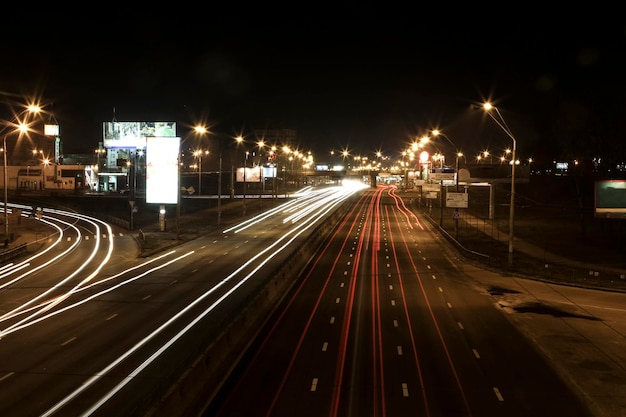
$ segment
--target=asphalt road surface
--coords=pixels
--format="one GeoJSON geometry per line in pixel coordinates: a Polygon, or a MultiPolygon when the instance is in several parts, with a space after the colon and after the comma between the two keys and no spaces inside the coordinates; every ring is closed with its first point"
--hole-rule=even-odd
{"type": "Polygon", "coordinates": [[[368,190],[345,219],[325,247],[321,249],[297,286],[264,330],[263,335],[220,392],[207,407],[205,416],[407,416],[411,415],[438,416],[591,416],[591,411],[571,385],[564,381],[540,351],[494,304],[493,296],[478,286],[436,233],[426,228],[395,194],[395,189],[379,187],[376,191],[368,190]]]}

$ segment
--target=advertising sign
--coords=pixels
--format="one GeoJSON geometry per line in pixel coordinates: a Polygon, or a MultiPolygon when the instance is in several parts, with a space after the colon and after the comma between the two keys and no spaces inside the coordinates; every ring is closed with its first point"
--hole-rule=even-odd
{"type": "Polygon", "coordinates": [[[179,182],[178,159],[180,143],[180,137],[146,137],[146,203],[169,204],[177,204],[179,196],[179,182]]]}
{"type": "MultiPolygon", "coordinates": [[[[245,167],[245,183],[256,183],[261,182],[261,171],[259,167],[245,167]]],[[[237,168],[236,173],[236,182],[244,182],[244,169],[242,166],[241,168],[237,168]]]]}
{"type": "Polygon", "coordinates": [[[435,173],[430,173],[429,178],[432,180],[442,180],[442,181],[446,180],[451,181],[455,180],[455,173],[433,172],[435,173]]]}
{"type": "Polygon", "coordinates": [[[601,180],[595,182],[595,217],[608,217],[622,218],[626,217],[626,180],[601,180]]]}
{"type": "Polygon", "coordinates": [[[113,121],[113,122],[103,122],[103,146],[106,148],[131,148],[142,149],[146,148],[146,137],[176,137],[176,122],[121,122],[113,121]]]}

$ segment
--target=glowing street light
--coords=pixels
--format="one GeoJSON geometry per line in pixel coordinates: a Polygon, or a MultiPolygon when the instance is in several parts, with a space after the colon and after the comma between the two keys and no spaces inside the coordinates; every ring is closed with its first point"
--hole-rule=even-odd
{"type": "Polygon", "coordinates": [[[459,181],[459,162],[460,158],[464,157],[464,156],[463,152],[459,151],[457,151],[455,160],[456,170],[456,176],[455,180],[456,184],[456,190],[458,193],[459,181]]]}
{"type": "Polygon", "coordinates": [[[3,124],[12,130],[9,132],[5,132],[3,136],[3,145],[2,149],[3,155],[4,192],[4,199],[3,203],[4,213],[4,228],[5,242],[8,242],[9,236],[8,204],[8,179],[7,156],[8,151],[7,146],[7,136],[12,133],[16,133],[20,136],[29,132],[29,125],[23,120],[19,120],[27,114],[38,113],[42,110],[39,106],[32,104],[27,106],[25,111],[21,114],[16,115],[12,120],[3,122],[3,124]]]}
{"type": "Polygon", "coordinates": [[[33,159],[38,159],[38,153],[41,158],[42,162],[41,182],[39,184],[39,190],[43,190],[44,188],[44,183],[43,185],[44,179],[44,166],[43,161],[44,159],[43,154],[43,150],[41,150],[33,149],[32,151],[33,159]]]}
{"type": "Polygon", "coordinates": [[[495,122],[513,141],[513,146],[511,152],[511,178],[510,201],[509,224],[508,249],[508,262],[509,266],[513,266],[513,243],[514,235],[513,231],[514,223],[514,213],[515,191],[515,176],[516,154],[517,141],[505,121],[497,107],[495,107],[489,103],[484,103],[483,108],[487,113],[495,122]]]}
{"type": "Polygon", "coordinates": [[[45,190],[45,175],[46,167],[50,166],[51,164],[51,162],[49,158],[44,158],[42,161],[42,189],[45,190]]]}
{"type": "MultiPolygon", "coordinates": [[[[221,139],[219,145],[219,164],[218,173],[217,206],[217,225],[220,226],[221,224],[221,220],[222,208],[221,204],[222,190],[222,173],[223,169],[222,165],[223,159],[223,147],[221,139]]],[[[207,128],[200,125],[194,126],[194,131],[198,134],[203,135],[207,135],[209,132],[207,128]]],[[[208,151],[205,152],[208,154],[208,151]]],[[[201,158],[200,163],[201,165],[201,158]]]]}
{"type": "Polygon", "coordinates": [[[408,175],[407,168],[408,164],[405,160],[408,154],[409,153],[405,150],[404,149],[401,153],[402,159],[401,157],[401,162],[403,173],[403,177],[404,189],[406,189],[408,185],[407,173],[408,175]]]}
{"type": "Polygon", "coordinates": [[[200,195],[201,194],[202,186],[201,187],[202,181],[202,161],[203,155],[208,155],[210,151],[206,150],[196,150],[193,152],[193,156],[198,159],[199,163],[198,164],[198,195],[200,195]]]}
{"type": "Polygon", "coordinates": [[[258,156],[259,178],[260,182],[261,180],[259,195],[259,201],[261,201],[262,195],[265,191],[265,179],[263,171],[263,156],[262,154],[263,150],[266,146],[265,142],[262,140],[257,141],[257,146],[259,150],[258,156]]]}
{"type": "Polygon", "coordinates": [[[455,149],[455,160],[456,186],[456,190],[458,193],[459,178],[458,174],[459,168],[459,159],[464,156],[463,152],[461,152],[448,136],[444,134],[439,130],[438,129],[434,129],[431,134],[435,137],[440,136],[446,139],[455,149]]]}
{"type": "MultiPolygon", "coordinates": [[[[245,148],[245,145],[244,148],[244,155],[243,180],[243,201],[242,199],[243,214],[245,217],[246,213],[246,177],[247,161],[249,153],[245,148]]],[[[244,143],[244,139],[241,135],[237,137],[236,136],[235,141],[236,141],[238,145],[244,143]]]]}

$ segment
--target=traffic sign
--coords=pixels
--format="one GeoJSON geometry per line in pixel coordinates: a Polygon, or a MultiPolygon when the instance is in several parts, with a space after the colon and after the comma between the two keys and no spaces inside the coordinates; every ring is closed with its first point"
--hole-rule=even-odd
{"type": "Polygon", "coordinates": [[[446,207],[459,208],[468,208],[468,193],[448,192],[446,194],[446,207]]]}

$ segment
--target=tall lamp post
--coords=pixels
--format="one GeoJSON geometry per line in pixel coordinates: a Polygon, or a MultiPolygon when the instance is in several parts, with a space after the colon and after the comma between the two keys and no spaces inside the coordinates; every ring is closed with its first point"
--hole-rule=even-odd
{"type": "Polygon", "coordinates": [[[246,202],[247,182],[247,176],[246,178],[247,170],[247,162],[249,155],[249,151],[245,150],[244,166],[243,171],[243,213],[244,217],[246,214],[246,202]]]}
{"type": "MultiPolygon", "coordinates": [[[[246,213],[246,170],[247,166],[248,152],[245,148],[245,145],[244,147],[244,156],[243,177],[243,200],[242,202],[243,212],[244,217],[246,213]]],[[[244,143],[244,139],[241,135],[235,138],[237,144],[242,144],[244,143]]]]}
{"type": "Polygon", "coordinates": [[[513,261],[514,217],[515,191],[515,176],[516,154],[516,139],[507,125],[498,108],[488,103],[484,103],[483,108],[487,113],[495,122],[513,141],[513,145],[511,155],[511,177],[510,200],[509,223],[508,250],[508,262],[509,266],[513,266],[513,261]],[[497,117],[492,113],[496,113],[497,117]]]}
{"type": "Polygon", "coordinates": [[[46,169],[51,163],[49,158],[44,158],[42,162],[42,189],[45,190],[46,188],[46,184],[45,186],[46,181],[46,177],[45,175],[46,169]]]}
{"type": "Polygon", "coordinates": [[[220,226],[221,224],[221,206],[222,184],[222,173],[223,169],[222,164],[223,159],[222,152],[222,143],[220,140],[219,147],[219,155],[218,178],[218,191],[217,212],[218,210],[217,219],[217,225],[220,226]]]}
{"type": "MultiPolygon", "coordinates": [[[[200,195],[201,194],[202,186],[201,187],[202,181],[202,162],[203,154],[208,156],[209,152],[208,150],[201,150],[201,149],[193,152],[194,158],[195,156],[198,160],[198,195],[200,195]]],[[[195,127],[194,130],[199,131],[195,127]]]]}
{"type": "MultiPolygon", "coordinates": [[[[446,139],[455,149],[456,158],[455,158],[456,180],[456,190],[458,193],[458,176],[459,162],[459,158],[464,156],[464,155],[457,147],[447,135],[443,134],[440,130],[436,129],[432,130],[432,135],[436,137],[440,136],[446,139]]],[[[442,161],[445,161],[445,157],[444,155],[444,160],[442,161]]],[[[443,168],[443,163],[442,166],[443,168]]]]}
{"type": "MultiPolygon", "coordinates": [[[[458,192],[459,178],[458,174],[459,166],[459,158],[463,156],[463,153],[459,151],[454,143],[450,139],[447,135],[443,134],[440,130],[435,129],[431,132],[434,137],[441,136],[447,140],[455,149],[455,180],[456,192],[458,192]]],[[[455,230],[458,234],[458,208],[456,208],[454,219],[455,219],[455,230]]],[[[440,225],[443,225],[443,199],[442,197],[441,208],[440,221],[440,225]]],[[[445,156],[442,152],[440,156],[442,170],[443,169],[445,160],[445,156]]],[[[443,182],[441,190],[443,195],[443,182]]]]}
{"type": "Polygon", "coordinates": [[[408,184],[407,175],[408,175],[407,168],[408,163],[406,162],[407,152],[405,149],[401,154],[402,156],[402,161],[403,177],[404,189],[406,190],[408,184]]]}
{"type": "Polygon", "coordinates": [[[41,180],[43,180],[39,183],[39,187],[38,187],[40,191],[43,190],[44,171],[43,168],[44,167],[43,162],[43,150],[39,150],[36,149],[32,150],[33,158],[36,159],[38,158],[38,154],[41,156],[42,160],[42,165],[41,180]]]}
{"type": "MultiPolygon", "coordinates": [[[[465,155],[461,151],[457,151],[456,155],[455,166],[455,181],[456,191],[458,194],[459,190],[459,159],[465,155]]],[[[454,216],[455,228],[455,240],[459,241],[458,240],[458,235],[459,229],[458,224],[460,215],[457,207],[455,210],[454,216]]]]}
{"type": "Polygon", "coordinates": [[[260,191],[259,192],[259,201],[261,201],[262,197],[262,195],[265,191],[265,178],[263,172],[263,157],[262,152],[265,146],[265,142],[262,140],[258,140],[257,144],[259,151],[258,157],[259,177],[260,182],[259,187],[260,191]]]}
{"type": "Polygon", "coordinates": [[[3,162],[4,184],[4,198],[3,203],[4,207],[4,231],[5,239],[8,239],[9,234],[8,215],[8,183],[7,154],[7,136],[5,133],[3,140],[3,146],[2,150],[3,152],[3,162]]]}
{"type": "Polygon", "coordinates": [[[20,120],[20,116],[24,116],[25,114],[38,113],[42,110],[38,105],[29,105],[25,111],[21,114],[16,115],[11,121],[3,123],[7,126],[13,128],[12,132],[5,132],[3,136],[3,145],[2,150],[3,154],[4,194],[3,204],[4,212],[4,228],[5,242],[8,242],[9,236],[8,202],[8,174],[7,155],[8,151],[7,146],[7,136],[11,133],[17,132],[20,136],[27,133],[29,130],[29,125],[24,120],[20,120]]]}
{"type": "Polygon", "coordinates": [[[456,192],[458,192],[459,184],[459,161],[461,157],[465,157],[464,156],[463,152],[457,151],[456,155],[455,166],[455,180],[456,192]]]}
{"type": "Polygon", "coordinates": [[[277,147],[276,145],[272,145],[269,152],[270,158],[272,162],[273,173],[272,174],[272,199],[276,199],[277,197],[276,185],[277,167],[277,147]]]}
{"type": "MultiPolygon", "coordinates": [[[[221,220],[222,208],[221,204],[222,190],[222,182],[223,160],[223,143],[220,137],[219,144],[219,161],[218,174],[217,197],[217,225],[220,226],[221,224],[221,220]]],[[[209,133],[207,128],[203,126],[199,125],[194,127],[195,132],[202,135],[206,135],[209,133]]],[[[208,151],[205,152],[208,154],[208,151]]],[[[201,159],[200,162],[201,165],[201,159]]]]}

